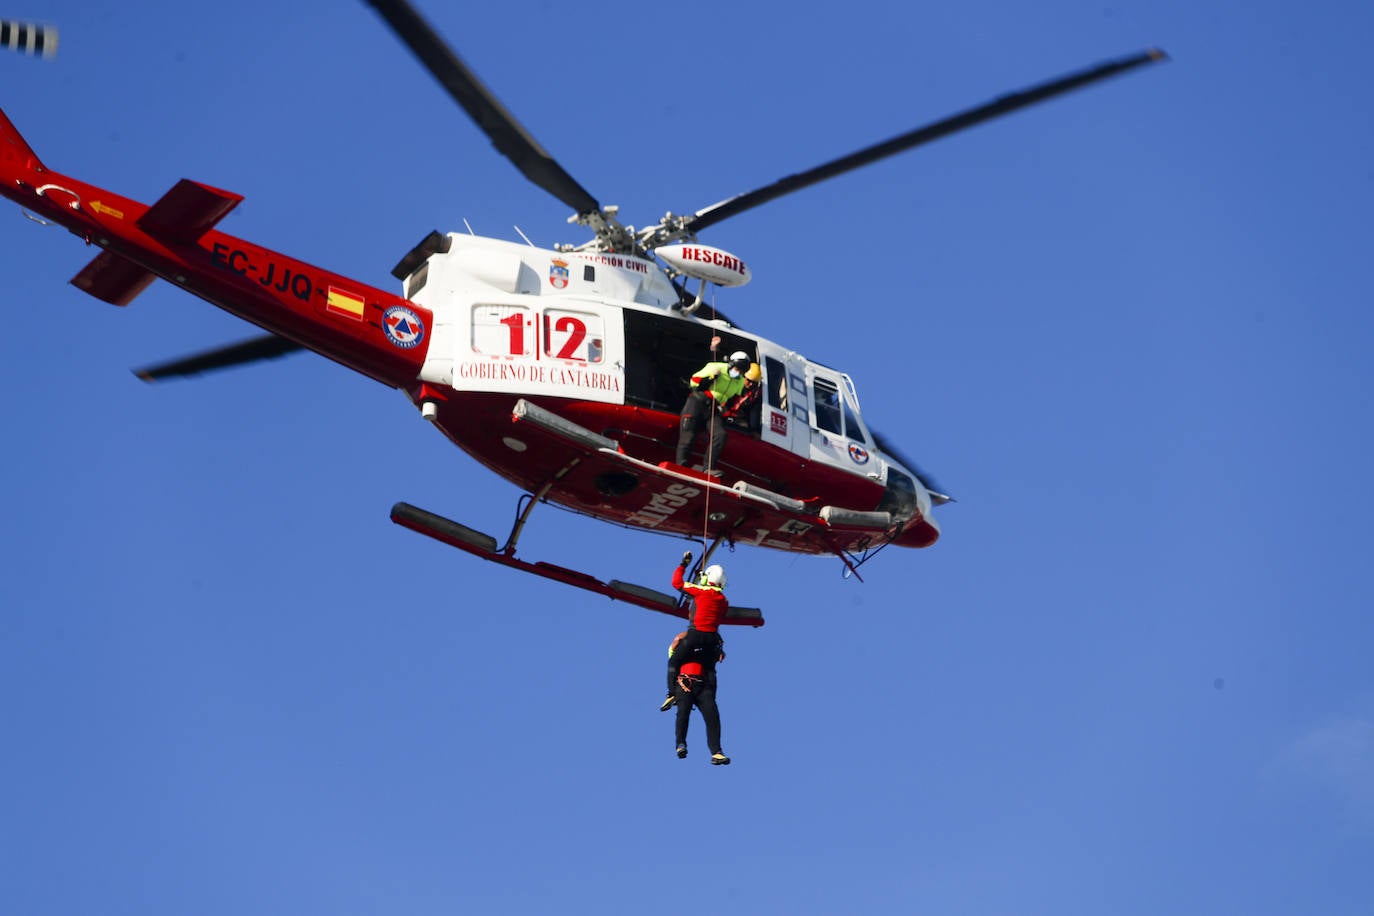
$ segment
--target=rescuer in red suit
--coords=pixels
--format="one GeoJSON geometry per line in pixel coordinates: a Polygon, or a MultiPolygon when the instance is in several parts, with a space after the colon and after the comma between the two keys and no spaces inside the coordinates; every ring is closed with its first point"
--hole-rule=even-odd
{"type": "Polygon", "coordinates": [[[718,565],[710,566],[704,571],[700,585],[684,582],[684,573],[692,559],[692,553],[686,552],[672,576],[673,588],[692,598],[693,609],[689,617],[689,628],[670,654],[667,677],[667,697],[660,706],[663,712],[674,705],[679,668],[684,662],[697,661],[713,674],[716,661],[723,656],[721,638],[717,630],[728,611],[729,604],[723,593],[726,577],[723,568],[718,565]]]}

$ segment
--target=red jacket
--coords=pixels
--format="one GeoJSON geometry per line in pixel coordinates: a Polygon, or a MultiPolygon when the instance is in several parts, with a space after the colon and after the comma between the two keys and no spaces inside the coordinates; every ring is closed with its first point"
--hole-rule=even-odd
{"type": "Polygon", "coordinates": [[[710,586],[699,586],[684,582],[684,567],[679,566],[673,571],[672,584],[674,589],[684,592],[692,598],[694,603],[694,613],[691,620],[692,628],[702,632],[717,632],[720,624],[726,616],[729,605],[721,589],[710,586]]]}

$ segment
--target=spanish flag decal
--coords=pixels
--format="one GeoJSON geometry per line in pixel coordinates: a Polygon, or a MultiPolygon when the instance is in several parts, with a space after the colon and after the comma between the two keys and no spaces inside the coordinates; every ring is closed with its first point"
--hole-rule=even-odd
{"type": "Polygon", "coordinates": [[[355,294],[330,286],[328,290],[327,299],[327,312],[344,315],[355,320],[363,320],[365,300],[355,294]]]}

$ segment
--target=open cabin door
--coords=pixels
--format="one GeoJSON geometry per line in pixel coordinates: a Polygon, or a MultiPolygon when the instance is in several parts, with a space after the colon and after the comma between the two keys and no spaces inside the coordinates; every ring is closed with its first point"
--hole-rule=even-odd
{"type": "Polygon", "coordinates": [[[725,359],[726,355],[739,349],[751,354],[756,350],[755,341],[729,331],[657,309],[624,308],[623,319],[627,389],[625,404],[676,414],[680,412],[689,393],[691,376],[708,363],[725,359]],[[710,346],[711,338],[721,337],[720,346],[713,352],[710,346]]]}

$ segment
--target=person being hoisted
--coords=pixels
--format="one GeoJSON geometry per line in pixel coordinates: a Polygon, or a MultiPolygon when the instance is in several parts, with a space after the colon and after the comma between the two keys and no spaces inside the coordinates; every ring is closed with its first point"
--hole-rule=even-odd
{"type": "Polygon", "coordinates": [[[726,577],[723,568],[718,565],[708,566],[702,575],[702,582],[698,585],[684,581],[684,574],[692,559],[692,553],[686,552],[672,576],[672,587],[692,599],[692,606],[688,629],[680,640],[675,640],[669,659],[667,675],[667,696],[659,709],[666,711],[674,705],[680,666],[689,661],[701,662],[706,671],[713,675],[716,662],[722,655],[723,642],[717,629],[728,613],[729,604],[723,593],[726,577]]]}
{"type": "MultiPolygon", "coordinates": [[[[724,406],[743,392],[746,386],[746,374],[751,366],[751,360],[744,351],[735,351],[726,362],[710,362],[691,377],[692,389],[681,412],[680,431],[675,460],[676,465],[686,467],[695,440],[704,427],[710,430],[710,440],[703,468],[715,476],[720,476],[715,469],[726,440],[726,428],[721,411],[724,406]]],[[[713,348],[718,344],[719,337],[712,340],[713,348]]]]}
{"type": "Polygon", "coordinates": [[[676,753],[679,759],[686,758],[688,751],[686,741],[691,710],[695,706],[698,710],[705,726],[708,747],[711,753],[711,765],[728,765],[732,761],[723,751],[721,744],[721,723],[716,697],[717,682],[714,670],[708,672],[702,662],[688,661],[681,666],[675,694],[677,711],[675,725],[676,753]]]}

